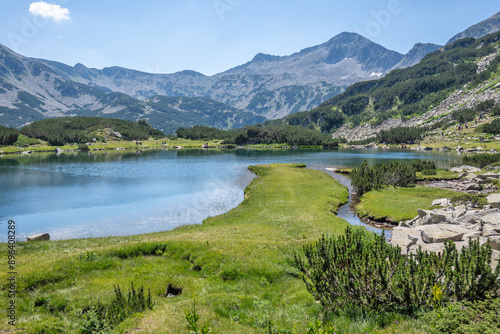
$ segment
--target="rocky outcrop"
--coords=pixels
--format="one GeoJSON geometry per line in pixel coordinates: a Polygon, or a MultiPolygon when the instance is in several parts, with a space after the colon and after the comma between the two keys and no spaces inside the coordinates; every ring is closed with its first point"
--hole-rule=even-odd
{"type": "Polygon", "coordinates": [[[351,127],[351,123],[347,123],[333,133],[333,138],[345,138],[349,142],[362,141],[373,137],[382,130],[388,130],[397,127],[412,127],[425,125],[430,126],[441,120],[449,118],[449,112],[458,106],[462,108],[472,108],[481,102],[492,99],[500,103],[500,95],[493,89],[486,89],[489,83],[489,81],[471,90],[459,89],[452,93],[443,101],[437,106],[421,116],[415,117],[408,120],[403,120],[400,118],[392,118],[384,121],[380,124],[375,126],[370,123],[361,126],[351,127]]]}
{"type": "MultiPolygon", "coordinates": [[[[481,244],[489,243],[493,250],[493,259],[498,261],[500,258],[500,208],[494,208],[489,204],[481,208],[475,208],[463,205],[452,206],[447,198],[434,201],[435,205],[442,204],[443,206],[434,210],[418,210],[418,216],[411,220],[404,222],[400,222],[399,226],[393,229],[391,244],[400,246],[403,254],[415,253],[419,246],[425,251],[441,252],[444,248],[444,242],[448,240],[454,241],[459,250],[463,247],[468,245],[469,238],[478,238],[481,244]]],[[[498,198],[495,196],[489,195],[493,198],[498,198]]]]}
{"type": "MultiPolygon", "coordinates": [[[[479,194],[488,194],[496,190],[495,181],[500,179],[500,173],[489,172],[482,174],[478,174],[483,171],[476,167],[464,165],[459,167],[451,168],[450,171],[458,173],[462,173],[458,176],[462,179],[457,180],[430,182],[425,185],[430,186],[457,191],[466,193],[479,194]]],[[[490,204],[494,207],[500,208],[500,196],[492,196],[490,204]]]]}

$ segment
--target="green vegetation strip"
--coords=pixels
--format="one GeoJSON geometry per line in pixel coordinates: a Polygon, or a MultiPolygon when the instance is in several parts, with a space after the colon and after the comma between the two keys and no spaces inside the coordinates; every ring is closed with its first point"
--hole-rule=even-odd
{"type": "MultiPolygon", "coordinates": [[[[173,231],[136,236],[29,243],[19,243],[17,249],[18,288],[17,311],[18,328],[27,333],[77,333],[82,324],[82,313],[98,303],[109,304],[114,295],[113,285],[119,285],[125,289],[132,281],[135,286],[150,289],[155,303],[153,309],[127,319],[116,328],[116,332],[128,332],[137,328],[150,333],[186,333],[185,312],[191,309],[194,294],[200,322],[209,324],[214,333],[261,333],[272,319],[273,328],[295,328],[294,332],[304,332],[308,322],[316,319],[320,307],[307,291],[294,266],[293,255],[301,246],[317,240],[324,232],[330,235],[342,233],[347,226],[346,222],[332,214],[348,197],[347,190],[327,174],[318,171],[303,169],[304,165],[279,164],[250,167],[259,176],[245,189],[245,200],[236,208],[223,215],[207,219],[203,225],[184,226],[173,231]],[[169,284],[183,288],[181,295],[173,298],[161,297],[169,284]]],[[[7,305],[7,293],[1,293],[0,304],[7,305]]],[[[12,330],[4,321],[0,326],[1,330],[12,330]]],[[[5,283],[7,278],[4,270],[0,278],[5,283]]]]}
{"type": "Polygon", "coordinates": [[[388,187],[378,190],[371,191],[363,195],[359,203],[356,207],[359,216],[376,220],[385,220],[397,223],[403,220],[408,220],[412,219],[418,215],[418,209],[430,209],[433,200],[440,198],[449,198],[458,195],[458,192],[431,187],[421,186],[405,187],[400,188],[388,187]]]}

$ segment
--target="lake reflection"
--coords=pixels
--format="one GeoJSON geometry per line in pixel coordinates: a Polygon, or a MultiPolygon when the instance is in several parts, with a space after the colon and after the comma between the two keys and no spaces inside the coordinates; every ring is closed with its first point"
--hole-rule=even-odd
{"type": "MultiPolygon", "coordinates": [[[[365,158],[370,163],[399,159],[433,159],[440,168],[448,167],[459,164],[459,156],[454,152],[424,152],[389,150],[371,150],[239,150],[225,151],[213,150],[113,151],[91,153],[35,154],[31,156],[7,156],[0,158],[0,225],[5,226],[8,219],[14,219],[17,224],[18,241],[32,234],[48,232],[52,239],[63,239],[108,236],[129,235],[169,230],[181,225],[201,223],[206,217],[221,214],[237,206],[243,199],[243,190],[254,177],[247,169],[248,165],[286,162],[351,167],[358,166],[365,158]]],[[[0,241],[6,242],[6,233],[1,233],[0,241]]]]}

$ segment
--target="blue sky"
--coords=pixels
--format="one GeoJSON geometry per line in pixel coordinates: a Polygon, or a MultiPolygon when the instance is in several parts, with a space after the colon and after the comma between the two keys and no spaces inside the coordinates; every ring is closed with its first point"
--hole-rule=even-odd
{"type": "Polygon", "coordinates": [[[323,43],[343,31],[357,32],[390,49],[405,53],[417,42],[428,42],[443,44],[455,34],[480,21],[500,11],[499,0],[471,1],[451,0],[356,0],[352,1],[326,0],[153,0],[134,1],[128,0],[44,0],[44,5],[38,0],[1,0],[0,5],[0,43],[26,56],[55,60],[71,65],[82,63],[89,67],[101,68],[115,65],[154,73],[169,73],[188,69],[211,75],[249,61],[259,52],[277,55],[288,55],[307,47],[323,43]]]}

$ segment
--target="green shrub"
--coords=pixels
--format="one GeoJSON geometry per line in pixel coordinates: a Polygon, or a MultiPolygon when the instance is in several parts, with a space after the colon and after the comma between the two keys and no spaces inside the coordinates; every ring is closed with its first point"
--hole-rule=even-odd
{"type": "Polygon", "coordinates": [[[25,135],[21,134],[19,134],[19,135],[16,142],[12,145],[19,146],[23,146],[27,147],[31,145],[35,145],[40,144],[40,141],[38,139],[26,137],[25,135]]]}
{"type": "Polygon", "coordinates": [[[495,135],[500,134],[500,119],[495,119],[495,120],[488,124],[485,124],[483,127],[483,132],[486,133],[493,134],[495,135]]]}
{"type": "Polygon", "coordinates": [[[450,198],[450,202],[454,205],[471,205],[474,207],[482,207],[488,204],[487,200],[483,197],[473,194],[464,193],[450,198]]]}
{"type": "Polygon", "coordinates": [[[478,241],[470,240],[467,248],[463,248],[459,255],[453,242],[447,242],[442,254],[423,252],[420,248],[415,255],[403,256],[399,247],[395,247],[386,242],[384,235],[371,234],[361,229],[355,229],[348,227],[344,235],[336,237],[323,237],[316,244],[303,247],[304,258],[296,253],[295,260],[298,268],[302,274],[307,289],[322,305],[327,311],[342,312],[361,308],[362,312],[400,310],[411,313],[420,308],[432,305],[434,297],[433,287],[438,287],[442,293],[441,300],[445,303],[451,300],[482,300],[500,293],[500,264],[493,273],[490,264],[492,252],[489,245],[480,246],[478,241]]]}
{"type": "Polygon", "coordinates": [[[463,164],[472,165],[477,167],[482,168],[488,165],[498,162],[500,162],[500,153],[496,153],[498,154],[478,154],[468,155],[464,156],[463,160],[463,164]]]}
{"type": "Polygon", "coordinates": [[[93,307],[84,314],[83,318],[84,320],[78,332],[80,334],[106,334],[111,333],[111,328],[108,322],[103,316],[103,312],[102,307],[98,306],[99,307],[93,307]]]}
{"type": "Polygon", "coordinates": [[[111,333],[111,330],[133,314],[142,312],[148,309],[152,309],[154,305],[151,296],[149,288],[148,291],[148,296],[145,295],[143,285],[139,290],[135,290],[133,283],[132,282],[127,297],[123,294],[119,286],[114,286],[114,296],[110,303],[106,305],[98,302],[97,304],[89,308],[88,311],[84,312],[84,320],[78,332],[82,334],[93,333],[111,333]]]}
{"type": "Polygon", "coordinates": [[[413,143],[422,139],[422,134],[429,129],[422,127],[397,127],[387,130],[381,130],[377,135],[377,141],[380,143],[398,144],[405,143],[413,143]]]}
{"type": "Polygon", "coordinates": [[[192,310],[188,311],[185,312],[185,318],[188,324],[187,327],[190,331],[190,333],[197,334],[207,334],[211,332],[211,327],[207,324],[199,325],[198,322],[200,318],[200,317],[197,312],[196,303],[194,296],[193,297],[193,306],[192,310]]]}
{"type": "Polygon", "coordinates": [[[236,280],[241,276],[239,272],[235,269],[225,269],[220,273],[220,277],[225,281],[231,281],[236,280]]]}
{"type": "Polygon", "coordinates": [[[88,145],[84,144],[78,144],[78,150],[85,152],[88,152],[90,149],[88,145]]]}
{"type": "Polygon", "coordinates": [[[471,301],[463,303],[454,303],[447,308],[443,308],[442,313],[431,312],[423,318],[429,323],[433,333],[475,334],[492,334],[500,332],[500,298],[494,299],[487,299],[483,301],[471,301]]]}
{"type": "Polygon", "coordinates": [[[437,170],[435,169],[423,169],[422,172],[423,175],[437,175],[437,170]]]}
{"type": "Polygon", "coordinates": [[[16,129],[3,126],[0,126],[0,146],[6,146],[13,145],[17,140],[19,135],[19,131],[16,129]]]}
{"type": "Polygon", "coordinates": [[[163,133],[144,124],[144,122],[138,123],[117,119],[94,117],[62,117],[64,118],[46,119],[34,122],[22,128],[21,133],[29,137],[48,141],[50,145],[57,146],[61,146],[67,143],[86,143],[91,141],[94,136],[92,132],[108,128],[116,132],[131,140],[145,140],[151,137],[158,139],[164,137],[163,133]]]}
{"type": "MultiPolygon", "coordinates": [[[[413,161],[409,164],[418,172],[423,172],[423,170],[431,170],[436,169],[436,165],[435,165],[434,161],[430,160],[426,161],[427,160],[415,160],[417,161],[413,161]]],[[[431,175],[436,175],[434,174],[428,174],[431,175]]]]}
{"type": "Polygon", "coordinates": [[[365,159],[360,167],[352,169],[351,178],[352,186],[359,196],[360,196],[369,191],[379,189],[384,186],[391,185],[401,187],[410,185],[414,183],[416,179],[416,169],[410,164],[397,161],[393,161],[386,163],[380,163],[370,167],[365,159]]]}
{"type": "Polygon", "coordinates": [[[127,297],[124,296],[118,285],[114,287],[115,295],[106,311],[106,317],[109,323],[113,326],[117,325],[134,313],[138,313],[153,308],[154,304],[151,297],[149,288],[147,298],[145,295],[143,286],[137,291],[136,291],[132,282],[127,297]]]}
{"type": "Polygon", "coordinates": [[[455,111],[451,114],[452,118],[458,121],[458,123],[464,123],[473,121],[476,117],[476,112],[472,109],[464,109],[456,111],[455,111]]]}

